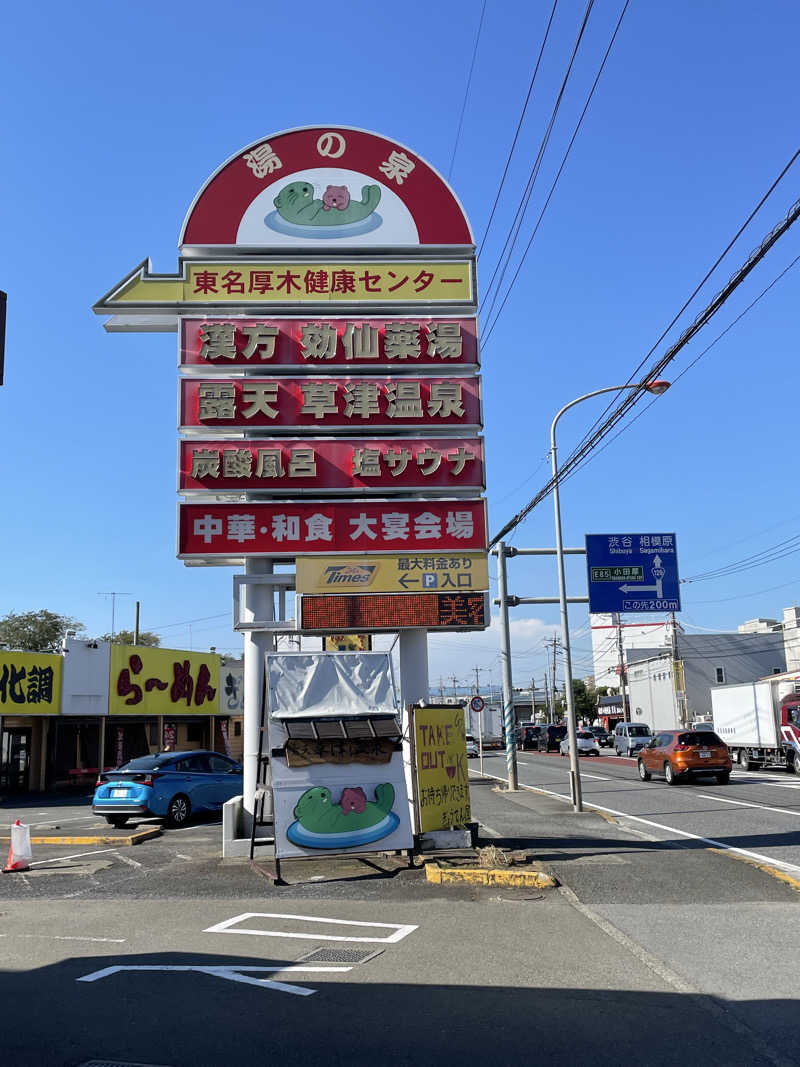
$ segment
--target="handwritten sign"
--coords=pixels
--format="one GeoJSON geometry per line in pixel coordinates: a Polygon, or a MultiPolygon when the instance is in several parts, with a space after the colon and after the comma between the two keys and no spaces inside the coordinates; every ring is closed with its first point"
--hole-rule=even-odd
{"type": "Polygon", "coordinates": [[[414,708],[414,726],[419,824],[421,832],[464,826],[471,821],[470,795],[467,767],[465,718],[462,706],[446,706],[414,708]]]}

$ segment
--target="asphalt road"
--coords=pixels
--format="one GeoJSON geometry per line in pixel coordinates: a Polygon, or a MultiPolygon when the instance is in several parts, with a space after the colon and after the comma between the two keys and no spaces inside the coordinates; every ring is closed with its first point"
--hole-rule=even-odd
{"type": "MultiPolygon", "coordinates": [[[[796,878],[800,878],[800,778],[781,772],[741,772],[735,766],[728,785],[719,785],[712,776],[670,787],[663,780],[639,781],[635,760],[614,756],[580,757],[583,799],[588,804],[613,816],[627,816],[631,824],[660,839],[697,838],[734,850],[758,862],[772,864],[796,878]]],[[[518,782],[569,798],[569,760],[556,754],[518,752],[518,782]]],[[[506,764],[503,752],[484,756],[484,773],[505,780],[506,764]]],[[[474,773],[477,769],[477,760],[470,763],[474,773]]]]}
{"type": "MultiPolygon", "coordinates": [[[[504,1065],[534,1054],[554,1065],[719,1062],[787,1067],[794,1062],[797,1009],[794,940],[800,895],[756,868],[711,851],[700,841],[593,814],[574,816],[565,802],[566,761],[520,753],[522,778],[542,782],[546,792],[502,793],[489,778],[472,784],[473,811],[490,836],[532,848],[571,889],[542,891],[431,885],[421,870],[381,872],[379,860],[307,863],[298,874],[306,884],[276,888],[247,863],[221,861],[219,819],[197,822],[131,848],[34,846],[34,866],[27,873],[0,877],[0,996],[7,1007],[1,1058],[22,1067],[80,1067],[92,1060],[168,1067],[247,1066],[278,1060],[288,1065],[445,1064],[486,1059],[504,1065]]],[[[0,826],[19,816],[38,832],[105,830],[86,809],[88,798],[45,798],[1,806],[0,826]]],[[[647,799],[683,793],[634,781],[632,765],[591,760],[586,783],[647,799]]],[[[506,762],[501,754],[487,756],[485,769],[501,776],[506,762]]]]}

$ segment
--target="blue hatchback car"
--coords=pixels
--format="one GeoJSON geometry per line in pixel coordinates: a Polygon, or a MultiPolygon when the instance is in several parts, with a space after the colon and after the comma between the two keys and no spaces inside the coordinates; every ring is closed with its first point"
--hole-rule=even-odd
{"type": "Polygon", "coordinates": [[[150,755],[134,759],[115,770],[102,773],[97,779],[92,806],[93,813],[104,816],[110,824],[119,827],[124,826],[132,816],[163,818],[166,824],[176,827],[184,825],[193,811],[219,811],[227,800],[242,793],[243,785],[242,765],[230,758],[215,752],[194,750],[150,755]]]}

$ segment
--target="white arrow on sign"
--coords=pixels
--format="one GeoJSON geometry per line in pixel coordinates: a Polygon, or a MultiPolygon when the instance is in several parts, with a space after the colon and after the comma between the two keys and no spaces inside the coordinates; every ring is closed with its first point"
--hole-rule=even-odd
{"type": "Polygon", "coordinates": [[[165,965],[114,965],[75,979],[81,982],[93,982],[123,971],[186,972],[193,971],[232,981],[254,985],[263,989],[271,989],[295,995],[306,996],[314,994],[317,990],[263,978],[250,977],[242,972],[276,973],[299,972],[347,972],[353,968],[346,966],[313,966],[291,965],[281,967],[217,966],[165,965]]]}
{"type": "Polygon", "coordinates": [[[655,592],[657,599],[663,598],[662,587],[662,582],[664,575],[664,571],[661,566],[662,561],[659,555],[654,556],[652,572],[656,580],[656,585],[634,585],[626,584],[619,586],[619,590],[624,593],[637,592],[655,592]]]}

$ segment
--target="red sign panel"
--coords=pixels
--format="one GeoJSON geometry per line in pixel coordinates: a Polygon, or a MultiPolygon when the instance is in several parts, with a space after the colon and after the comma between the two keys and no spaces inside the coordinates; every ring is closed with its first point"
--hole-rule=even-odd
{"type": "Polygon", "coordinates": [[[477,427],[481,425],[480,383],[478,377],[424,378],[266,378],[261,376],[235,379],[213,379],[181,378],[180,383],[180,420],[182,428],[203,427],[211,431],[233,428],[240,430],[268,427],[271,432],[283,430],[319,432],[333,429],[358,432],[365,428],[391,430],[408,428],[477,427]]]}
{"type": "Polygon", "coordinates": [[[181,233],[180,244],[270,246],[279,241],[318,240],[320,244],[346,240],[356,244],[470,245],[474,242],[463,210],[443,178],[413,150],[372,132],[339,126],[306,128],[272,134],[242,150],[218,169],[195,198],[181,233]],[[273,206],[283,218],[272,220],[273,206]],[[325,226],[308,226],[310,221],[325,222],[325,226]]]}
{"type": "Polygon", "coordinates": [[[487,549],[487,530],[485,500],[464,500],[338,502],[334,501],[218,504],[210,503],[180,503],[179,508],[179,535],[178,554],[180,558],[241,558],[247,556],[293,557],[306,554],[387,553],[409,552],[429,555],[444,551],[482,551],[487,549]]]}
{"type": "Polygon", "coordinates": [[[179,487],[181,491],[198,490],[211,492],[236,490],[274,494],[294,494],[305,489],[319,492],[336,491],[385,492],[481,490],[484,486],[483,451],[481,438],[430,438],[360,439],[280,439],[236,441],[181,440],[179,487]]]}
{"type": "Polygon", "coordinates": [[[304,631],[327,631],[334,627],[340,630],[394,631],[405,628],[446,629],[485,629],[490,623],[487,608],[487,596],[482,593],[458,594],[391,594],[305,595],[300,598],[300,628],[304,631]]]}
{"type": "Polygon", "coordinates": [[[181,364],[185,366],[222,367],[246,367],[261,371],[284,367],[302,367],[325,373],[340,368],[353,372],[372,366],[395,370],[414,370],[421,366],[434,366],[441,370],[457,366],[474,366],[478,364],[477,320],[473,318],[373,319],[245,319],[223,320],[183,319],[181,325],[181,364]]]}

